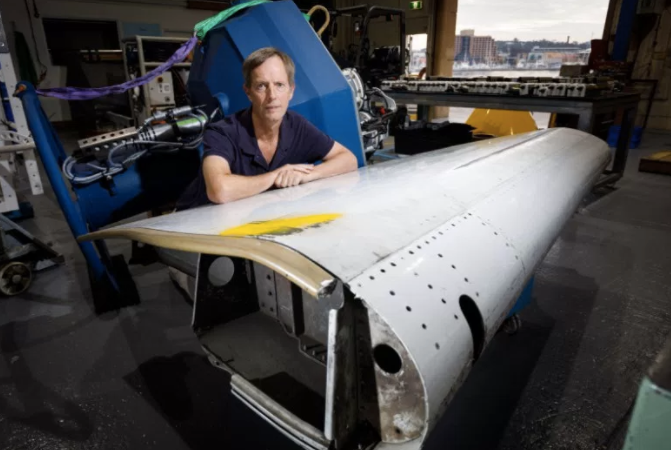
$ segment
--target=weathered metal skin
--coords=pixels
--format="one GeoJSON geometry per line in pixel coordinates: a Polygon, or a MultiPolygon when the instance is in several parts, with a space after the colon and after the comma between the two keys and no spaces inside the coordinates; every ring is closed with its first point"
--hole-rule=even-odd
{"type": "MultiPolygon", "coordinates": [[[[231,204],[207,207],[137,222],[91,234],[88,239],[123,237],[169,248],[248,259],[273,270],[276,282],[282,277],[303,291],[301,303],[327,301],[329,308],[309,306],[307,315],[288,310],[277,316],[277,325],[292,329],[301,342],[315,336],[299,336],[300,330],[323,329],[309,325],[328,323],[325,402],[326,417],[323,434],[275,404],[265,407],[254,404],[255,398],[273,402],[254,392],[255,386],[244,383],[244,402],[305,448],[355,448],[358,442],[380,449],[419,450],[482,351],[496,333],[508,312],[565,224],[608,162],[609,152],[605,142],[576,130],[553,129],[454,147],[375,166],[290,189],[269,192],[231,204]],[[365,423],[375,437],[359,438],[365,423]],[[357,405],[355,418],[353,405],[339,407],[344,397],[357,405]],[[342,301],[328,297],[342,292],[342,301]],[[301,325],[306,316],[312,323],[301,325]]],[[[297,304],[284,300],[274,305],[297,304]]]]}

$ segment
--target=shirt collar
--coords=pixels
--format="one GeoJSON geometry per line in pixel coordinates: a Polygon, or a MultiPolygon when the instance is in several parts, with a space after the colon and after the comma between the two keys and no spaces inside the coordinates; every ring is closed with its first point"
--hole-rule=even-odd
{"type": "MultiPolygon", "coordinates": [[[[241,146],[242,152],[256,158],[261,162],[266,162],[260,151],[254,130],[252,115],[252,106],[242,111],[239,121],[246,131],[250,140],[249,145],[245,145],[241,146]]],[[[277,150],[272,162],[275,166],[284,159],[289,148],[291,136],[290,125],[287,117],[288,111],[287,111],[280,126],[280,131],[277,150]]]]}

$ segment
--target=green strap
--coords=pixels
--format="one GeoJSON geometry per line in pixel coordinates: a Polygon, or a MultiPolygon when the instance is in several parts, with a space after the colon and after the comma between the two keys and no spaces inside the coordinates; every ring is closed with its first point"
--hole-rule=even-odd
{"type": "MultiPolygon", "coordinates": [[[[195,25],[194,30],[197,37],[201,40],[204,38],[209,31],[223,22],[239,11],[243,9],[270,2],[269,0],[252,0],[239,4],[220,12],[216,15],[202,21],[195,25]]],[[[309,22],[310,16],[306,14],[302,14],[309,22]]]]}

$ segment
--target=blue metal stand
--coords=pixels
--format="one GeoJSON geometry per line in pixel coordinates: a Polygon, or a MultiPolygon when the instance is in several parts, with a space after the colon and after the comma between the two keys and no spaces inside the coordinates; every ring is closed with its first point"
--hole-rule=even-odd
{"type": "MultiPolygon", "coordinates": [[[[61,174],[61,166],[67,156],[61,144],[42,108],[33,86],[26,82],[22,82],[17,85],[18,96],[22,100],[28,124],[51,185],[61,208],[75,238],[79,237],[89,232],[89,228],[78,204],[72,200],[70,191],[61,174]]],[[[116,296],[122,296],[117,281],[109,269],[113,265],[106,251],[100,256],[91,242],[77,242],[88,264],[91,275],[92,281],[112,290],[110,293],[116,296]]],[[[103,312],[109,305],[95,304],[97,312],[103,312]]],[[[104,242],[98,245],[104,248],[104,242]]],[[[92,286],[95,293],[96,288],[92,286]]]]}
{"type": "Polygon", "coordinates": [[[626,61],[629,50],[629,45],[637,10],[638,0],[623,0],[621,5],[615,37],[613,45],[612,56],[612,61],[626,61]]]}

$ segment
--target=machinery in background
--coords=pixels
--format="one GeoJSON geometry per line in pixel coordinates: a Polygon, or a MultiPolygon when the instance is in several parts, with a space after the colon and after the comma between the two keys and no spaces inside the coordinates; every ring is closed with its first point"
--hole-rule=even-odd
{"type": "Polygon", "coordinates": [[[574,78],[562,77],[553,77],[535,78],[523,77],[516,79],[499,77],[461,78],[431,77],[427,80],[404,80],[389,79],[383,81],[381,87],[383,91],[404,91],[426,93],[496,95],[547,97],[571,97],[575,98],[596,97],[607,93],[618,92],[624,90],[624,84],[608,77],[583,76],[574,78]]]}
{"type": "MultiPolygon", "coordinates": [[[[134,125],[138,126],[156,112],[169,109],[188,104],[188,96],[186,88],[191,62],[187,61],[174,65],[170,70],[153,79],[147,84],[129,91],[129,96],[134,125]]],[[[143,76],[149,71],[163,64],[187,39],[181,38],[146,36],[136,36],[122,40],[124,65],[127,81],[143,76]]]]}
{"type": "Polygon", "coordinates": [[[16,87],[16,76],[12,60],[9,53],[2,22],[0,17],[0,167],[1,171],[0,180],[0,293],[4,295],[17,295],[26,291],[33,280],[33,273],[43,270],[63,262],[63,257],[48,245],[11,220],[7,216],[21,218],[27,209],[32,215],[32,208],[29,203],[19,203],[18,191],[22,190],[18,175],[20,170],[25,170],[26,180],[33,195],[43,194],[43,188],[34,152],[35,145],[31,137],[20,100],[9,95],[16,87]]]}
{"type": "Polygon", "coordinates": [[[396,103],[379,89],[383,79],[397,78],[404,74],[407,65],[405,43],[406,38],[405,27],[405,11],[400,9],[365,5],[358,5],[329,11],[327,19],[328,38],[326,44],[351,88],[356,102],[365,155],[369,159],[376,150],[382,149],[384,140],[390,135],[390,124],[396,115],[397,109],[396,103]],[[399,43],[395,46],[386,46],[372,49],[368,31],[375,23],[374,19],[385,17],[390,22],[397,16],[399,27],[399,43]],[[354,19],[353,33],[359,40],[358,44],[351,44],[343,55],[333,51],[334,39],[338,34],[340,29],[344,28],[338,18],[348,17],[354,19]]]}
{"type": "Polygon", "coordinates": [[[371,156],[375,151],[383,148],[384,140],[390,135],[390,123],[397,113],[398,108],[395,101],[388,96],[381,90],[377,87],[367,88],[364,82],[355,68],[345,68],[342,71],[353,93],[358,111],[359,120],[364,150],[367,158],[371,156]]]}
{"type": "Polygon", "coordinates": [[[398,78],[405,74],[408,61],[407,60],[405,21],[405,11],[401,9],[378,6],[370,6],[364,4],[330,11],[331,18],[330,25],[330,35],[331,39],[328,46],[341,68],[354,68],[360,73],[367,87],[380,87],[382,80],[392,78],[398,78]],[[369,28],[375,24],[374,19],[383,18],[390,22],[397,16],[399,27],[398,34],[399,40],[397,45],[372,48],[369,35],[369,28]],[[350,44],[345,54],[338,54],[333,49],[333,38],[337,36],[339,32],[338,17],[351,17],[354,21],[353,32],[360,41],[356,44],[350,44]]]}
{"type": "Polygon", "coordinates": [[[128,128],[88,138],[78,141],[79,148],[62,162],[62,170],[65,177],[75,185],[85,185],[102,180],[109,184],[113,183],[113,177],[126,170],[142,157],[147,156],[177,152],[181,150],[196,150],[202,141],[205,128],[209,120],[208,116],[196,107],[185,106],[161,111],[147,118],[139,128],[128,128]]]}
{"type": "Polygon", "coordinates": [[[0,214],[0,293],[7,296],[17,295],[26,291],[32,282],[34,273],[47,269],[64,262],[64,257],[56,251],[48,244],[39,239],[11,220],[0,214]]]}

